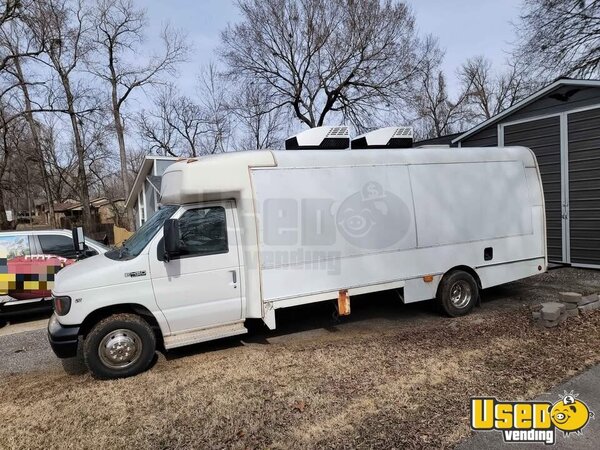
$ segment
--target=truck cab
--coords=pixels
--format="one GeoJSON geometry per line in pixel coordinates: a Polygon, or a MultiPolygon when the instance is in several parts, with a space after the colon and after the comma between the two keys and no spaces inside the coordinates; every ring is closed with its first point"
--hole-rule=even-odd
{"type": "Polygon", "coordinates": [[[161,336],[163,346],[168,349],[187,344],[246,332],[243,322],[245,318],[243,296],[241,247],[234,199],[181,205],[163,205],[122,247],[80,262],[76,265],[66,268],[53,292],[56,312],[49,324],[50,343],[58,356],[68,357],[76,355],[79,335],[86,334],[85,347],[100,348],[100,352],[86,351],[88,363],[93,371],[101,377],[109,377],[136,372],[153,357],[156,337],[161,336]],[[165,246],[165,229],[166,224],[177,225],[177,235],[165,246]],[[108,315],[98,324],[97,319],[108,315]]]}

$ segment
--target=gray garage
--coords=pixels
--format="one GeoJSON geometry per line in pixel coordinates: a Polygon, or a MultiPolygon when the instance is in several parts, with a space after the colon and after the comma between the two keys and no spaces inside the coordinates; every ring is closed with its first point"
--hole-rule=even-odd
{"type": "Polygon", "coordinates": [[[537,157],[544,187],[547,222],[547,243],[550,262],[571,264],[575,266],[600,268],[600,81],[560,79],[501,113],[453,139],[451,144],[458,147],[523,145],[532,149],[537,157]]]}

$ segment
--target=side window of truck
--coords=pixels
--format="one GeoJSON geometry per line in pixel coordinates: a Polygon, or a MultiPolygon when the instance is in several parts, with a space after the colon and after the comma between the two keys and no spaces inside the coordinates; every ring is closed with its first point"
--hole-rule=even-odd
{"type": "Polygon", "coordinates": [[[38,237],[43,253],[47,255],[54,255],[70,259],[74,259],[78,256],[75,251],[72,238],[61,235],[39,235],[38,237]]]}
{"type": "Polygon", "coordinates": [[[224,253],[228,252],[227,230],[225,209],[222,207],[207,207],[188,210],[179,218],[181,242],[180,241],[181,251],[180,256],[197,256],[224,253]]]}
{"type": "MultiPolygon", "coordinates": [[[[0,265],[10,259],[30,255],[30,246],[29,237],[26,235],[15,235],[11,236],[0,236],[0,265]]],[[[1,270],[0,273],[4,273],[1,270]]]]}

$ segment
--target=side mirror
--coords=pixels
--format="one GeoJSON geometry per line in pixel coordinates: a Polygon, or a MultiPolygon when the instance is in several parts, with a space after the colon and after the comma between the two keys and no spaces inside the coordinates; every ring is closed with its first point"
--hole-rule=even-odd
{"type": "Polygon", "coordinates": [[[74,248],[75,252],[78,254],[82,253],[85,249],[85,242],[84,238],[83,227],[77,227],[72,229],[72,236],[74,248]]]}
{"type": "Polygon", "coordinates": [[[180,253],[180,232],[179,223],[178,219],[167,219],[164,224],[163,229],[164,246],[165,250],[164,260],[167,262],[170,261],[171,257],[176,256],[180,253]]]}

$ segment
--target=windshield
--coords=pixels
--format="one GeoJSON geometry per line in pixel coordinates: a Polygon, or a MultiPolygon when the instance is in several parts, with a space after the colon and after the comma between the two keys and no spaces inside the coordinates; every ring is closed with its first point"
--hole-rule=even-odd
{"type": "Polygon", "coordinates": [[[130,259],[139,255],[143,249],[147,246],[150,241],[162,227],[165,221],[168,219],[178,210],[179,206],[173,205],[169,205],[161,208],[141,227],[128,239],[124,242],[122,247],[106,253],[105,255],[112,259],[130,259]]]}

